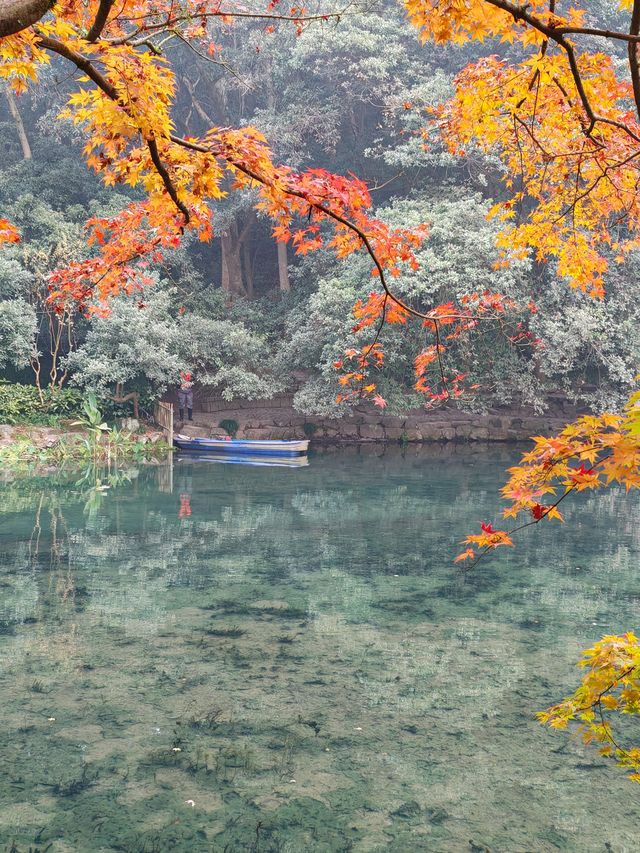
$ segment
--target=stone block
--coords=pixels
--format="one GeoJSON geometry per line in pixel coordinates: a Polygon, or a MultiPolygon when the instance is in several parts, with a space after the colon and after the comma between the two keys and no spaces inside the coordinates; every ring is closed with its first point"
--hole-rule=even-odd
{"type": "Polygon", "coordinates": [[[364,424],[360,426],[359,434],[361,439],[368,441],[383,441],[386,439],[385,428],[380,424],[364,424]]]}
{"type": "Polygon", "coordinates": [[[293,429],[287,429],[273,426],[269,431],[269,438],[273,440],[290,440],[294,439],[298,437],[293,429]]]}
{"type": "Polygon", "coordinates": [[[388,441],[398,441],[402,440],[405,433],[405,428],[402,426],[385,426],[386,436],[388,441]]]}
{"type": "Polygon", "coordinates": [[[209,438],[209,428],[205,426],[201,426],[193,424],[186,423],[176,430],[177,433],[192,438],[209,438]]]}
{"type": "Polygon", "coordinates": [[[448,427],[443,427],[438,430],[434,437],[438,440],[443,441],[451,441],[455,440],[456,436],[456,429],[450,426],[446,426],[448,427]]]}
{"type": "Polygon", "coordinates": [[[262,440],[267,439],[271,437],[268,430],[257,428],[248,428],[242,431],[242,438],[254,440],[262,440]]]}
{"type": "Polygon", "coordinates": [[[325,436],[328,438],[335,436],[341,439],[353,440],[359,438],[358,424],[354,424],[344,423],[341,428],[335,428],[335,427],[325,430],[325,436]]]}
{"type": "Polygon", "coordinates": [[[469,440],[474,441],[487,441],[490,436],[490,431],[487,427],[483,426],[477,426],[472,424],[468,427],[467,432],[467,436],[469,440]]]}
{"type": "Polygon", "coordinates": [[[406,424],[406,417],[400,416],[388,416],[386,415],[379,420],[384,425],[386,429],[393,428],[404,428],[406,424]]]}

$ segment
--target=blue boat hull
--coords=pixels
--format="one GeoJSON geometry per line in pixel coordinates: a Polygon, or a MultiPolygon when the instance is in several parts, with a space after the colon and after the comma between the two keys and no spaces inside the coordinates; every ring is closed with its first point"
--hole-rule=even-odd
{"type": "Polygon", "coordinates": [[[174,445],[182,451],[195,452],[204,452],[237,456],[244,455],[276,458],[289,457],[297,457],[306,455],[308,448],[309,440],[281,441],[262,441],[258,440],[194,438],[178,435],[174,437],[174,445]]]}

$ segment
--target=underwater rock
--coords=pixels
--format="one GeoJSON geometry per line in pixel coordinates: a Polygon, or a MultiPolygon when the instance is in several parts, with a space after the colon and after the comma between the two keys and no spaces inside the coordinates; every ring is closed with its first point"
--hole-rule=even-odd
{"type": "Polygon", "coordinates": [[[395,811],[391,812],[391,816],[403,819],[413,819],[420,815],[422,810],[419,804],[415,801],[407,801],[409,802],[402,803],[395,811]]]}
{"type": "Polygon", "coordinates": [[[449,814],[443,807],[425,808],[425,814],[428,820],[428,822],[434,825],[439,825],[449,818],[449,814]]]}

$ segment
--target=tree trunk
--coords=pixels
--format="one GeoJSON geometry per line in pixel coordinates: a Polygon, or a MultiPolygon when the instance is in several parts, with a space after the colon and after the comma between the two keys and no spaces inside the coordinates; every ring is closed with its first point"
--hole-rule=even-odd
{"type": "Polygon", "coordinates": [[[279,281],[279,288],[281,293],[288,293],[290,290],[290,283],[288,271],[287,244],[283,242],[277,241],[277,248],[278,269],[279,281]]]}
{"type": "Polygon", "coordinates": [[[254,268],[252,255],[249,243],[245,240],[242,245],[243,269],[247,295],[249,299],[253,299],[254,295],[254,268]]]}
{"type": "Polygon", "coordinates": [[[0,39],[19,32],[39,21],[54,4],[54,0],[0,0],[0,39]]]}
{"type": "Polygon", "coordinates": [[[7,86],[6,91],[6,95],[8,102],[10,112],[14,120],[21,146],[24,160],[32,160],[32,153],[22,118],[14,95],[11,89],[7,86]]]}
{"type": "Polygon", "coordinates": [[[232,296],[237,295],[246,295],[242,272],[241,251],[241,243],[238,237],[237,223],[233,222],[225,233],[221,234],[222,265],[221,274],[222,289],[232,296]]]}

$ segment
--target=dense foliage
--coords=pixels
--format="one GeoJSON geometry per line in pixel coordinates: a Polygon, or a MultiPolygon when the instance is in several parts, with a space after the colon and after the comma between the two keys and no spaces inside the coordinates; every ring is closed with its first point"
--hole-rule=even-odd
{"type": "Polygon", "coordinates": [[[39,392],[35,386],[0,382],[0,422],[11,424],[23,423],[40,424],[50,423],[62,417],[67,418],[74,416],[79,412],[82,401],[82,395],[78,390],[72,389],[53,390],[46,388],[39,392]]]}
{"type": "MultiPolygon", "coordinates": [[[[429,222],[429,234],[416,255],[420,267],[397,280],[396,293],[413,304],[446,303],[474,290],[504,293],[514,304],[506,325],[485,328],[483,336],[454,343],[444,357],[449,374],[465,373],[476,388],[457,403],[477,410],[508,401],[544,409],[548,391],[561,388],[568,396],[601,409],[624,399],[632,384],[640,346],[634,290],[638,262],[634,256],[607,272],[607,300],[596,303],[578,293],[568,298],[562,278],[524,258],[502,267],[496,241],[501,223],[485,219],[492,200],[501,196],[499,162],[474,150],[456,161],[436,140],[426,150],[422,134],[428,110],[452,94],[455,68],[465,60],[447,48],[424,54],[398,8],[390,6],[383,26],[363,14],[348,15],[338,24],[309,26],[300,36],[285,28],[274,39],[256,22],[235,22],[232,34],[221,34],[221,47],[234,75],[176,46],[172,53],[180,83],[178,111],[186,129],[197,134],[209,119],[225,124],[254,124],[275,140],[277,153],[293,164],[315,163],[332,170],[356,168],[381,189],[375,195],[378,217],[393,227],[412,228],[429,222]],[[516,330],[539,342],[536,347],[511,345],[516,330]],[[527,307],[533,295],[538,311],[533,315],[527,307]]],[[[372,340],[371,328],[354,333],[351,306],[369,295],[369,261],[357,256],[340,262],[328,251],[294,259],[278,250],[263,216],[254,214],[255,190],[220,200],[213,229],[222,235],[207,246],[187,238],[180,249],[150,262],[148,273],[156,284],[111,303],[111,320],[99,313],[86,317],[71,306],[60,316],[49,305],[48,275],[70,258],[80,263],[96,251],[87,248],[83,227],[87,214],[110,218],[139,195],[134,188],[102,186],[79,164],[77,131],[68,123],[58,124],[55,140],[49,140],[52,118],[63,105],[67,92],[44,71],[46,97],[28,92],[16,100],[22,131],[30,143],[28,159],[6,99],[2,129],[9,155],[0,167],[0,201],[22,233],[21,243],[5,248],[0,257],[0,367],[27,381],[34,376],[42,386],[70,383],[109,396],[117,386],[155,396],[176,382],[180,369],[191,365],[201,381],[228,396],[264,397],[286,388],[295,392],[295,407],[311,416],[336,415],[358,399],[335,400],[342,389],[334,365],[348,349],[359,349],[372,340]]],[[[389,328],[382,335],[388,367],[372,377],[391,411],[401,411],[424,401],[414,388],[413,360],[424,344],[424,332],[389,328]]]]}

